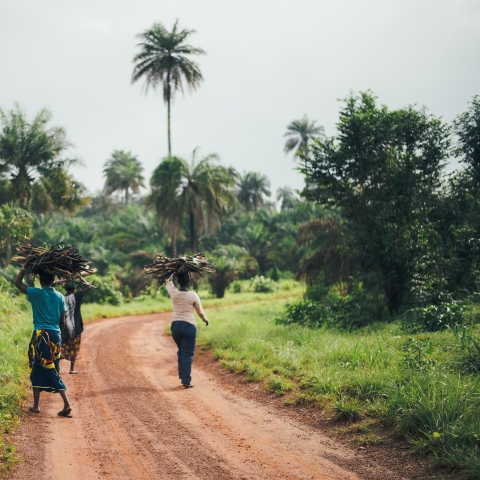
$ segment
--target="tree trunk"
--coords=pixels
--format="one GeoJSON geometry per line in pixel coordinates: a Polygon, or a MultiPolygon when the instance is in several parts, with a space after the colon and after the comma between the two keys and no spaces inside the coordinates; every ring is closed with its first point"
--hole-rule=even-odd
{"type": "MultiPolygon", "coordinates": [[[[168,155],[171,156],[171,125],[170,127],[171,119],[171,113],[170,98],[170,94],[171,93],[169,93],[167,105],[168,105],[168,155]]],[[[170,87],[168,87],[169,91],[170,92],[170,87]]]]}
{"type": "Polygon", "coordinates": [[[125,204],[128,205],[129,203],[129,190],[128,186],[125,190],[125,204]]]}
{"type": "Polygon", "coordinates": [[[172,238],[172,244],[173,256],[176,257],[177,255],[177,241],[176,234],[174,234],[172,238]]]}
{"type": "Polygon", "coordinates": [[[190,233],[192,254],[196,254],[196,247],[195,228],[195,221],[193,209],[190,205],[189,212],[190,233]]]}

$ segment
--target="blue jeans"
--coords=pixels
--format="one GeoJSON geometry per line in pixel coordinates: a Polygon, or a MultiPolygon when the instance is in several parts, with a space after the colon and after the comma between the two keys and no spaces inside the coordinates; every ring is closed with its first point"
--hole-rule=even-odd
{"type": "Polygon", "coordinates": [[[191,382],[191,372],[196,342],[196,326],[188,322],[182,321],[172,321],[171,328],[172,336],[178,348],[177,357],[178,355],[178,371],[182,384],[189,385],[191,382]]]}

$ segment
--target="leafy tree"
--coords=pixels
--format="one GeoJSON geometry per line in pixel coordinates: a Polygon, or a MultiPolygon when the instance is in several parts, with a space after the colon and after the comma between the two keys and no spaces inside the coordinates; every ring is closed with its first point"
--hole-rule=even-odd
{"type": "MultiPolygon", "coordinates": [[[[10,177],[9,198],[23,207],[27,206],[31,197],[32,186],[36,180],[46,180],[57,172],[62,171],[70,164],[75,163],[76,159],[67,159],[62,156],[71,145],[67,140],[64,129],[57,127],[49,127],[52,116],[48,110],[42,109],[30,123],[18,105],[13,110],[6,112],[0,109],[0,120],[2,124],[2,130],[0,134],[0,172],[10,177]]],[[[70,181],[66,175],[57,175],[57,181],[65,182],[70,181]]],[[[63,199],[61,198],[55,200],[55,206],[61,208],[63,199]]]]}
{"type": "Polygon", "coordinates": [[[270,187],[270,182],[266,176],[255,172],[248,172],[238,176],[237,183],[237,197],[239,201],[245,208],[247,212],[255,211],[259,208],[263,208],[266,204],[264,196],[271,196],[270,187]]]}
{"type": "Polygon", "coordinates": [[[215,231],[216,223],[219,217],[226,214],[234,202],[233,180],[228,170],[224,167],[215,163],[218,159],[217,155],[212,154],[197,160],[197,150],[193,150],[191,161],[175,156],[165,158],[155,170],[150,181],[151,187],[151,193],[147,201],[147,205],[154,207],[161,226],[168,225],[171,236],[174,240],[183,228],[182,220],[184,213],[188,218],[188,225],[190,236],[190,247],[193,252],[197,252],[197,245],[198,235],[208,228],[211,232],[215,231]]]}
{"type": "Polygon", "coordinates": [[[126,152],[122,150],[115,150],[112,154],[110,159],[106,161],[103,172],[106,178],[105,185],[105,191],[109,194],[119,190],[125,192],[125,204],[128,205],[130,198],[130,190],[138,195],[140,187],[144,187],[144,178],[142,174],[143,168],[141,164],[136,157],[131,154],[131,152],[126,152]]]}
{"type": "Polygon", "coordinates": [[[12,246],[22,240],[25,236],[29,237],[32,231],[31,224],[31,215],[26,211],[17,207],[13,207],[8,204],[0,205],[0,257],[5,265],[9,264],[11,256],[12,246]]]}
{"type": "Polygon", "coordinates": [[[320,138],[324,137],[324,127],[315,125],[315,121],[310,121],[306,115],[301,119],[292,121],[287,127],[287,131],[283,137],[289,137],[285,144],[284,150],[287,154],[292,151],[294,151],[294,156],[298,155],[301,151],[306,149],[311,142],[316,138],[320,138]]]}
{"type": "Polygon", "coordinates": [[[281,202],[281,210],[289,210],[293,209],[299,200],[295,193],[291,187],[285,186],[286,187],[281,187],[277,189],[276,196],[277,201],[281,202]]]}
{"type": "Polygon", "coordinates": [[[423,253],[423,245],[435,237],[430,217],[438,202],[437,192],[440,187],[442,169],[450,153],[450,129],[438,119],[412,107],[391,111],[385,106],[378,106],[376,99],[371,92],[364,92],[357,96],[352,95],[346,99],[337,125],[339,133],[336,137],[315,141],[310,148],[310,155],[302,155],[303,163],[300,170],[307,176],[307,182],[314,184],[318,188],[306,188],[303,193],[305,197],[341,209],[347,222],[353,249],[360,258],[364,272],[371,272],[380,277],[389,311],[394,312],[399,309],[411,284],[419,259],[423,253]]]}
{"type": "Polygon", "coordinates": [[[203,78],[198,65],[188,58],[189,55],[200,55],[206,53],[201,49],[192,46],[184,42],[195,30],[179,30],[177,19],[170,33],[162,24],[155,23],[152,28],[138,35],[141,42],[138,46],[140,47],[140,52],[136,54],[133,60],[135,66],[132,75],[132,84],[142,78],[145,78],[145,91],[147,92],[149,87],[156,89],[161,83],[163,87],[163,97],[168,109],[168,155],[171,156],[171,141],[170,106],[175,90],[183,90],[183,79],[192,91],[198,87],[203,78]]]}

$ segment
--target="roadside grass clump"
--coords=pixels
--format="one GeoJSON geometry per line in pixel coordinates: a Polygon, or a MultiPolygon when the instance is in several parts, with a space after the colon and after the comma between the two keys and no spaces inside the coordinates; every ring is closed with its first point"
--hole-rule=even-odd
{"type": "Polygon", "coordinates": [[[360,418],[362,414],[362,410],[361,406],[358,401],[353,400],[343,397],[337,399],[334,403],[331,408],[335,415],[338,420],[352,421],[356,421],[360,418]]]}
{"type": "MultiPolygon", "coordinates": [[[[242,373],[251,381],[262,382],[266,390],[284,396],[287,405],[315,405],[329,410],[345,421],[378,421],[404,437],[416,449],[430,456],[433,463],[459,470],[465,479],[479,478],[480,463],[480,379],[476,367],[480,352],[477,348],[480,326],[455,328],[419,334],[406,333],[402,322],[378,323],[352,331],[339,330],[324,324],[318,329],[295,324],[277,324],[276,320],[287,300],[276,300],[215,310],[208,314],[214,328],[202,329],[199,333],[199,342],[213,350],[217,358],[239,362],[242,373]]],[[[384,440],[372,431],[360,432],[359,445],[374,444],[384,440]]]]}
{"type": "Polygon", "coordinates": [[[12,432],[19,423],[22,412],[21,405],[25,398],[28,376],[28,362],[27,357],[28,343],[32,328],[29,306],[25,298],[12,295],[10,287],[4,279],[0,277],[0,477],[10,470],[18,459],[15,455],[15,447],[9,444],[5,436],[12,432]]]}

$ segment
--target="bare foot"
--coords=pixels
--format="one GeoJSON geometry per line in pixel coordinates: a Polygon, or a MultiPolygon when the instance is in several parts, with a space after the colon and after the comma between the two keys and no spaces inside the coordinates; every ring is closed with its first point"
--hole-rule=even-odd
{"type": "Polygon", "coordinates": [[[35,407],[29,407],[29,411],[32,413],[38,414],[39,412],[40,414],[40,410],[38,409],[33,408],[35,407]]]}

